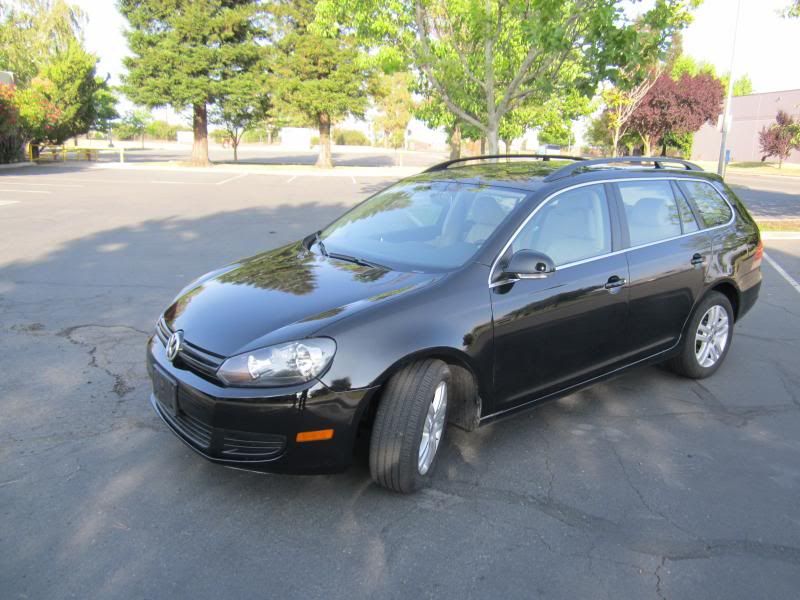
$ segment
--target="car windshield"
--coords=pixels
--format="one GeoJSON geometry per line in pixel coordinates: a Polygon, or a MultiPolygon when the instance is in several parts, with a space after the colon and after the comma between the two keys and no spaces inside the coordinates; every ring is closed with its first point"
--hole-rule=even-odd
{"type": "Polygon", "coordinates": [[[326,228],[320,235],[327,253],[395,267],[402,265],[414,270],[449,270],[465,264],[478,250],[510,213],[527,196],[525,192],[476,185],[447,182],[415,182],[398,184],[374,196],[350,211],[326,228]]]}

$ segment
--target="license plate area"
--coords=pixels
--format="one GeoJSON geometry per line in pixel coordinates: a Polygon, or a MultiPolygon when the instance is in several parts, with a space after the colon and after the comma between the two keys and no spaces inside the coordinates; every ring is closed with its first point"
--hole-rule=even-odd
{"type": "Polygon", "coordinates": [[[177,381],[156,364],[154,364],[153,375],[153,388],[155,396],[157,400],[164,410],[175,416],[179,413],[177,386],[177,381]]]}

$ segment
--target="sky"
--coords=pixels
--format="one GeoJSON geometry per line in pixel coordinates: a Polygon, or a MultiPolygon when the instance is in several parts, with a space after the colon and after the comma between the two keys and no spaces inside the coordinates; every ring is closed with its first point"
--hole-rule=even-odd
{"type": "MultiPolygon", "coordinates": [[[[755,93],[800,88],[800,69],[795,66],[797,43],[800,38],[800,19],[783,19],[778,14],[790,0],[741,0],[742,7],[737,42],[734,69],[735,78],[746,72],[752,79],[755,93]]],[[[737,0],[706,0],[694,13],[694,21],[684,33],[684,52],[699,60],[714,64],[720,74],[729,71],[737,0]]],[[[123,70],[122,59],[128,51],[122,32],[126,22],[118,12],[114,0],[72,0],[86,12],[89,19],[84,31],[86,47],[100,57],[98,73],[111,75],[112,83],[118,83],[120,74],[123,70]]]]}

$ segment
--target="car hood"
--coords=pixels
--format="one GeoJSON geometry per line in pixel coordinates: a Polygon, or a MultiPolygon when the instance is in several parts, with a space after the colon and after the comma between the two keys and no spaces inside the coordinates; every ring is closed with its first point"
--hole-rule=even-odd
{"type": "Polygon", "coordinates": [[[360,265],[345,261],[321,256],[307,250],[300,241],[247,259],[206,275],[184,289],[165,312],[164,319],[171,330],[183,330],[186,341],[207,351],[223,356],[230,356],[264,346],[309,336],[336,320],[416,290],[438,279],[444,275],[397,271],[360,265]]]}

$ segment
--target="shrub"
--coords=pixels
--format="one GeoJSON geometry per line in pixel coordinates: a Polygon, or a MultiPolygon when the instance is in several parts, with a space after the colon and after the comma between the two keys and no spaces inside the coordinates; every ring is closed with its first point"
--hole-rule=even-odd
{"type": "Polygon", "coordinates": [[[145,129],[145,133],[149,138],[159,140],[175,141],[177,138],[177,132],[183,130],[188,130],[188,128],[181,126],[169,124],[168,122],[161,120],[157,120],[148,124],[145,129]]]}
{"type": "Polygon", "coordinates": [[[19,159],[23,142],[20,126],[20,121],[19,112],[15,100],[15,86],[4,84],[0,84],[0,163],[5,163],[15,161],[19,159]]]}
{"type": "Polygon", "coordinates": [[[333,136],[335,144],[340,145],[365,146],[371,145],[370,144],[369,140],[365,134],[357,130],[343,130],[335,130],[333,136]]]}

